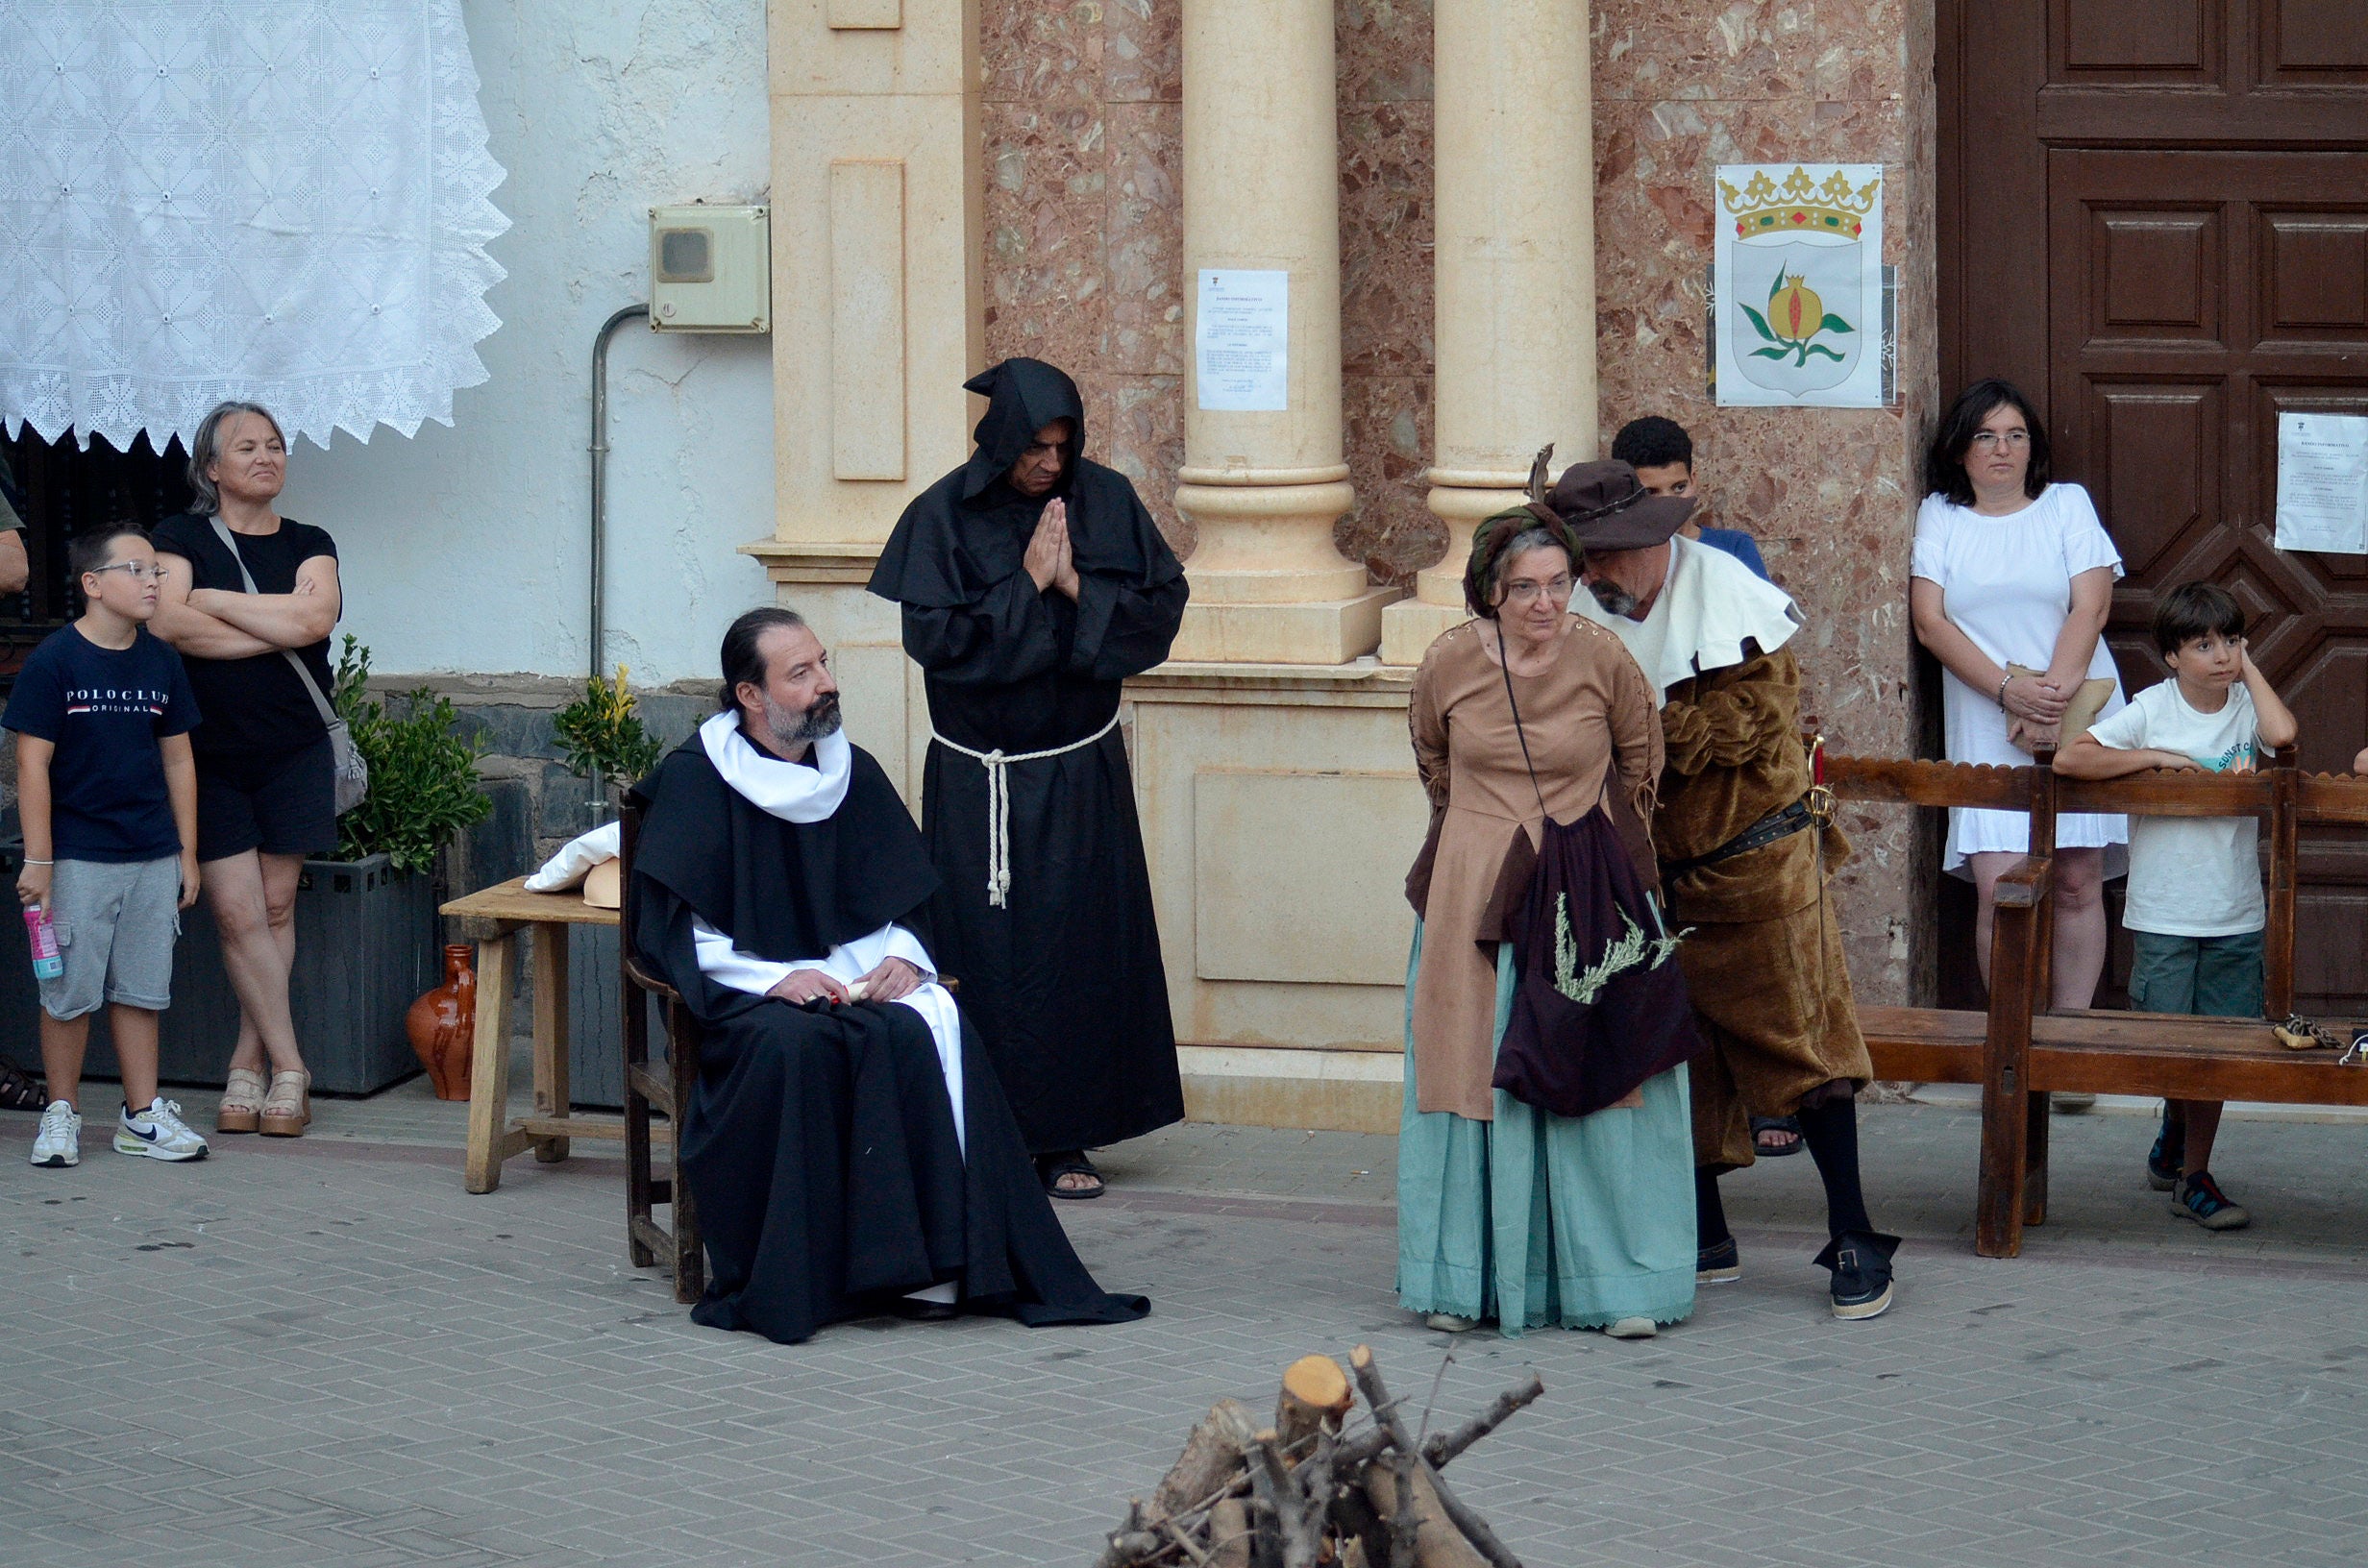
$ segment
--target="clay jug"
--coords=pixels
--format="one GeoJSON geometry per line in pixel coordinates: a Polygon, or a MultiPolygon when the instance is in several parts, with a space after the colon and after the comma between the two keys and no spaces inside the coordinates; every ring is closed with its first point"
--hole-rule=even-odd
{"type": "Polygon", "coordinates": [[[473,968],[474,948],[463,943],[444,947],[446,983],[421,995],[407,1012],[407,1030],[411,1045],[429,1073],[438,1100],[464,1101],[470,1097],[477,980],[473,968]]]}

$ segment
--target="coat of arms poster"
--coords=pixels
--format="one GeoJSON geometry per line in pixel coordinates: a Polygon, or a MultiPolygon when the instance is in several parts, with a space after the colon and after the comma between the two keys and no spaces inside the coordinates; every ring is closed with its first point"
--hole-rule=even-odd
{"type": "Polygon", "coordinates": [[[1721,165],[1714,170],[1714,337],[1716,399],[1719,405],[1871,407],[1885,405],[1882,264],[1883,167],[1878,164],[1721,165]]]}

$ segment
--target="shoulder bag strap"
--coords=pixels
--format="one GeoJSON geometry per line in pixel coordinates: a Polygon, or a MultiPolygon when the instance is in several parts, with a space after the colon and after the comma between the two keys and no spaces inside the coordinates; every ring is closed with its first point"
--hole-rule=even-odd
{"type": "Polygon", "coordinates": [[[1498,641],[1500,668],[1525,764],[1543,817],[1551,820],[1535,772],[1512,683],[1505,641],[1500,623],[1495,627],[1498,641]]]}
{"type": "MultiPolygon", "coordinates": [[[[321,690],[312,674],[294,651],[283,649],[281,652],[299,676],[325,725],[333,726],[339,722],[338,715],[321,690]]],[[[260,594],[234,541],[234,537],[219,515],[210,517],[211,526],[237,567],[247,594],[260,594]]]]}

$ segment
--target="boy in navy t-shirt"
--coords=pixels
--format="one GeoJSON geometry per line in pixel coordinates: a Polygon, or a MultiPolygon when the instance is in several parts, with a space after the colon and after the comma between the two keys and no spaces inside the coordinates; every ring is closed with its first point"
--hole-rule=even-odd
{"type": "MultiPolygon", "coordinates": [[[[1611,456],[1630,464],[1646,492],[1656,495],[1701,497],[1693,470],[1693,447],[1689,433],[1675,422],[1661,416],[1644,416],[1629,422],[1616,434],[1611,456]]],[[[1736,557],[1764,580],[1770,576],[1752,536],[1745,530],[1706,527],[1700,520],[1710,515],[1708,505],[1700,505],[1679,529],[1687,537],[1736,557]]],[[[1761,1153],[1796,1151],[1797,1140],[1778,1152],[1763,1146],[1761,1153]]]]}
{"type": "Polygon", "coordinates": [[[125,1093],[113,1141],[117,1152],[168,1161],[202,1159],[207,1143],[180,1120],[178,1104],[158,1098],[158,1015],[167,1006],[178,919],[200,891],[195,845],[195,772],[188,733],[200,718],[180,655],[145,628],[159,601],[159,560],[144,531],[123,525],[81,535],[69,546],[69,562],[86,601],[82,618],[47,638],[26,661],[0,723],[17,734],[19,809],[26,860],[17,884],[20,903],[44,909],[55,934],[63,971],[40,980],[40,1040],[51,1102],[42,1115],[31,1164],[57,1168],[79,1164],[79,1089],[90,1015],[106,1004],[125,1093]]]}

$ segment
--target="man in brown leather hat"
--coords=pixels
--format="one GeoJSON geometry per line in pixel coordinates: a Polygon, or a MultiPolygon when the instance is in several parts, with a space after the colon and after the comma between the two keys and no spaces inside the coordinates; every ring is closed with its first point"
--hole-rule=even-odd
{"type": "Polygon", "coordinates": [[[1691,498],[1649,496],[1626,462],[1578,464],[1564,473],[1546,502],[1570,525],[1586,553],[1573,608],[1616,632],[1661,693],[1666,760],[1652,833],[1672,925],[1690,928],[1678,951],[1709,1050],[1691,1066],[1701,1284],[1739,1278],[1739,1253],[1722,1213],[1716,1177],[1756,1160],[1748,1117],[1796,1115],[1827,1190],[1831,1241],[1815,1262],[1833,1271],[1833,1310],[1838,1318],[1872,1318],[1892,1303],[1890,1257],[1898,1238],[1874,1231],[1861,1192],[1853,1093],[1873,1072],[1859,1027],[1827,880],[1850,849],[1820,805],[1800,734],[1800,670],[1788,645],[1802,621],[1789,597],[1733,558],[1678,534],[1691,498]]]}

